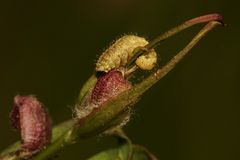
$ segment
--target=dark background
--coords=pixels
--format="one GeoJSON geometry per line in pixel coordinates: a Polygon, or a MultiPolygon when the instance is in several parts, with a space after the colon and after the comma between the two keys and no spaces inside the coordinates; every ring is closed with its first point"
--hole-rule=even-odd
{"type": "MultiPolygon", "coordinates": [[[[201,15],[216,12],[223,14],[228,25],[224,28],[218,28],[205,37],[178,66],[144,95],[142,99],[137,105],[132,121],[127,125],[126,129],[132,139],[136,143],[145,145],[162,160],[240,160],[240,105],[239,101],[240,97],[240,63],[239,42],[240,32],[239,5],[237,1],[223,0],[197,0],[193,1],[187,0],[176,1],[166,0],[123,0],[69,1],[32,1],[2,0],[0,4],[0,74],[0,150],[19,139],[19,134],[11,129],[8,116],[13,102],[13,97],[17,94],[25,95],[34,94],[47,106],[52,116],[54,125],[71,117],[71,109],[78,94],[80,87],[93,71],[95,62],[100,53],[116,38],[126,33],[135,33],[150,39],[186,20],[201,15]]],[[[59,155],[59,159],[84,159],[97,152],[115,145],[115,141],[110,138],[93,138],[78,143],[63,150],[59,155]]],[[[157,50],[164,62],[171,57],[189,41],[194,34],[200,29],[201,24],[180,34],[163,43],[157,50]]]]}

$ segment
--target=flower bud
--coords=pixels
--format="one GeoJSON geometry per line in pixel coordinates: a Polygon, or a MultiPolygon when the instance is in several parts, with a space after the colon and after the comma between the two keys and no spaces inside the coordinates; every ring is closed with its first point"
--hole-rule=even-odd
{"type": "Polygon", "coordinates": [[[132,86],[130,82],[124,79],[124,78],[120,72],[116,70],[112,70],[99,77],[99,78],[94,88],[92,93],[91,98],[92,103],[99,105],[103,104],[105,102],[121,93],[126,90],[131,88],[132,86]]]}
{"type": "Polygon", "coordinates": [[[51,120],[46,109],[43,106],[34,96],[16,96],[14,99],[14,105],[12,110],[10,114],[11,122],[13,127],[20,130],[21,134],[22,143],[21,148],[25,155],[32,155],[36,153],[42,149],[50,142],[51,138],[51,120]]]}
{"type": "Polygon", "coordinates": [[[78,105],[76,109],[77,119],[81,119],[87,116],[93,112],[93,110],[98,108],[102,106],[108,101],[115,97],[124,91],[128,90],[128,89],[132,88],[132,85],[128,80],[124,79],[124,78],[121,72],[114,69],[106,73],[103,73],[98,79],[96,84],[90,93],[85,99],[86,99],[79,107],[78,105]]]}

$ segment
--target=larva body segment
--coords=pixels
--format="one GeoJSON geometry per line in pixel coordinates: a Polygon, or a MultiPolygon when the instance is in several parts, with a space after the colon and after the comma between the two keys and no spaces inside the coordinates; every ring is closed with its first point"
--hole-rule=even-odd
{"type": "Polygon", "coordinates": [[[116,68],[117,69],[125,66],[130,59],[134,56],[133,53],[134,49],[138,47],[143,47],[148,44],[148,41],[144,38],[138,36],[132,35],[126,35],[119,39],[113,44],[101,55],[96,64],[96,71],[100,71],[107,72],[111,70],[116,68]]]}
{"type": "Polygon", "coordinates": [[[152,70],[155,66],[157,62],[157,55],[155,51],[154,50],[150,50],[150,52],[148,54],[144,55],[141,56],[137,58],[136,63],[137,66],[142,70],[152,70]]]}

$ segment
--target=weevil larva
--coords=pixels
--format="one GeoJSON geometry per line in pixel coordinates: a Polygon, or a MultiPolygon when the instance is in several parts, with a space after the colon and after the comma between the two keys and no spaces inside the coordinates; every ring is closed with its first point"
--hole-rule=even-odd
{"type": "MultiPolygon", "coordinates": [[[[132,35],[125,35],[119,39],[113,44],[101,55],[96,64],[96,71],[100,71],[107,72],[113,69],[125,68],[126,65],[130,59],[134,56],[134,52],[132,51],[138,47],[143,47],[148,44],[148,41],[144,38],[138,36],[132,35]]],[[[153,52],[155,52],[154,49],[153,52]]]]}

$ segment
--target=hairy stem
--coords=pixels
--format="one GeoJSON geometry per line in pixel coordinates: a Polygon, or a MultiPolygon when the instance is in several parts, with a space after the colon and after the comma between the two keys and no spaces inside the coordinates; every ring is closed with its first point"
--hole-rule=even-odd
{"type": "MultiPolygon", "coordinates": [[[[124,92],[121,96],[111,102],[109,102],[110,106],[102,111],[99,112],[93,117],[88,120],[78,128],[74,128],[68,132],[58,140],[54,143],[49,146],[44,152],[38,154],[35,159],[38,160],[42,160],[46,158],[57,151],[63,147],[72,143],[76,141],[78,137],[84,136],[88,133],[91,133],[92,129],[91,131],[92,126],[96,127],[97,125],[102,126],[103,126],[102,121],[107,121],[107,119],[112,119],[108,117],[111,115],[105,116],[106,112],[108,113],[113,110],[120,113],[123,108],[120,108],[125,105],[123,105],[114,103],[115,102],[120,99],[123,103],[127,101],[128,103],[129,99],[135,99],[141,95],[154,84],[163,77],[171,70],[172,70],[177,63],[196,45],[198,41],[202,38],[210,31],[215,27],[221,23],[214,21],[209,23],[192,39],[188,45],[169,61],[165,66],[160,69],[155,73],[146,79],[141,83],[137,85],[132,90],[124,92]],[[112,106],[111,103],[112,103],[114,104],[112,106]],[[103,119],[106,118],[105,120],[103,119]]],[[[115,113],[112,117],[116,117],[115,113]]],[[[101,131],[94,133],[96,134],[100,132],[102,132],[101,131]]]]}
{"type": "Polygon", "coordinates": [[[143,92],[152,86],[159,80],[163,77],[170,71],[174,68],[176,64],[184,58],[184,57],[199,41],[201,39],[210,31],[217,26],[223,24],[217,21],[211,21],[202,29],[201,30],[187,45],[185,48],[184,48],[176,55],[164,66],[160,69],[156,70],[158,71],[156,72],[147,78],[139,84],[136,87],[144,91],[140,91],[143,92]]]}
{"type": "MultiPolygon", "coordinates": [[[[72,121],[67,122],[59,125],[54,128],[53,132],[53,136],[52,143],[34,157],[35,160],[45,160],[66,146],[76,142],[79,137],[84,137],[89,134],[94,135],[101,133],[105,129],[111,124],[111,121],[115,119],[120,115],[126,111],[126,107],[129,107],[129,104],[133,104],[142,94],[170,71],[174,68],[177,63],[196,45],[198,41],[202,38],[210,31],[218,25],[222,19],[218,14],[213,14],[215,15],[209,16],[209,15],[196,18],[186,22],[184,24],[177,27],[167,32],[150,42],[146,47],[149,49],[156,47],[161,41],[173,35],[178,32],[195,24],[205,22],[211,21],[192,39],[188,45],[175,56],[164,66],[148,77],[140,83],[136,85],[131,89],[126,91],[107,103],[105,107],[103,107],[97,112],[87,119],[79,126],[72,121]]],[[[19,145],[13,145],[1,153],[2,159],[0,156],[0,159],[7,160],[17,160],[19,157],[10,153],[19,150],[19,145]]],[[[87,84],[80,94],[79,101],[81,101],[83,96],[86,95],[88,89],[89,89],[94,85],[96,81],[96,77],[94,75],[87,84]]]]}
{"type": "Polygon", "coordinates": [[[194,18],[187,21],[171,29],[157,37],[150,41],[149,44],[144,47],[146,49],[136,48],[135,52],[134,57],[129,61],[127,65],[131,65],[139,55],[143,54],[147,51],[151,49],[156,47],[158,45],[163,41],[172,36],[194,25],[207,22],[213,21],[217,21],[222,24],[224,24],[223,22],[223,18],[220,14],[216,13],[212,13],[214,14],[210,14],[194,18]]]}

